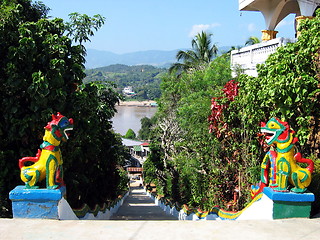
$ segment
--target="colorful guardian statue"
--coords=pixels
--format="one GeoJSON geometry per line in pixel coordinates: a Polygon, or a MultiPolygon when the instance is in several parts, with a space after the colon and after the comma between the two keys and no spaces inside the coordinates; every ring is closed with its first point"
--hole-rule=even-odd
{"type": "Polygon", "coordinates": [[[262,191],[265,186],[267,186],[278,192],[287,192],[291,184],[292,186],[291,191],[297,193],[304,193],[311,182],[311,175],[314,168],[314,164],[312,160],[303,158],[300,152],[295,153],[295,143],[299,140],[294,135],[295,132],[291,129],[287,122],[283,122],[276,118],[272,118],[266,123],[261,123],[261,132],[265,134],[266,143],[274,147],[266,155],[263,160],[261,167],[261,181],[258,186],[254,186],[252,189],[252,198],[262,191]],[[306,168],[301,167],[296,163],[303,163],[308,164],[306,168]]]}
{"type": "Polygon", "coordinates": [[[21,170],[21,174],[20,174],[22,181],[26,183],[26,188],[40,188],[36,184],[40,182],[46,178],[46,187],[49,189],[56,189],[59,185],[63,185],[63,172],[62,163],[63,163],[60,149],[59,144],[60,146],[61,141],[68,141],[68,135],[67,131],[73,130],[73,119],[69,119],[64,116],[58,112],[57,115],[52,115],[52,121],[48,123],[45,129],[45,134],[43,138],[43,142],[40,146],[41,150],[39,149],[36,157],[25,157],[19,160],[19,166],[21,170]],[[35,162],[29,166],[25,166],[25,162],[35,162]]]}

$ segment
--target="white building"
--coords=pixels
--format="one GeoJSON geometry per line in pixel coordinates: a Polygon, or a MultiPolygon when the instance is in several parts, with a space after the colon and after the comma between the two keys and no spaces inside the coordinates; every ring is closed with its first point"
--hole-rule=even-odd
{"type": "Polygon", "coordinates": [[[138,165],[144,165],[142,164],[146,161],[148,154],[149,156],[150,151],[149,147],[149,143],[140,141],[122,138],[122,143],[127,147],[128,147],[132,158],[133,158],[138,161],[138,165]]]}
{"type": "Polygon", "coordinates": [[[284,18],[290,14],[296,14],[295,23],[296,27],[298,26],[300,21],[304,19],[313,17],[316,9],[320,6],[320,0],[239,0],[239,11],[257,11],[262,13],[265,20],[266,29],[262,30],[262,38],[261,36],[262,43],[257,44],[239,49],[231,51],[231,66],[235,74],[235,69],[240,67],[244,70],[246,74],[253,76],[257,76],[256,65],[264,62],[270,54],[274,53],[279,46],[282,46],[289,42],[293,42],[296,36],[292,36],[292,39],[277,38],[277,31],[275,30],[277,26],[284,18]]]}
{"type": "Polygon", "coordinates": [[[122,94],[129,95],[134,95],[135,93],[133,90],[132,86],[128,86],[124,88],[122,92],[124,93],[122,94]]]}

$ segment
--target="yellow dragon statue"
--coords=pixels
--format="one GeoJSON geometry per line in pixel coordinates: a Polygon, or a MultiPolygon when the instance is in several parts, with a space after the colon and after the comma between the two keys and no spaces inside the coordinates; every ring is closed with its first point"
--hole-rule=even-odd
{"type": "Polygon", "coordinates": [[[311,182],[311,177],[314,167],[314,162],[310,159],[303,158],[300,152],[295,153],[295,143],[299,140],[294,135],[295,132],[290,128],[289,124],[274,117],[270,119],[267,123],[261,123],[261,131],[265,136],[266,143],[275,147],[266,154],[261,165],[261,181],[257,186],[253,186],[251,194],[253,199],[258,193],[262,192],[263,188],[267,186],[272,188],[274,191],[283,192],[288,192],[290,185],[292,186],[291,191],[297,193],[302,193],[306,191],[311,182]],[[298,163],[303,163],[308,165],[305,168],[301,167],[298,163]]]}
{"type": "Polygon", "coordinates": [[[19,160],[19,166],[21,170],[20,176],[22,180],[25,184],[26,188],[40,188],[36,184],[40,182],[46,178],[46,187],[49,189],[56,189],[59,185],[63,185],[63,173],[62,164],[63,162],[59,145],[60,145],[61,141],[68,141],[68,135],[66,131],[73,130],[73,119],[71,118],[69,119],[64,116],[58,112],[57,115],[52,115],[52,121],[48,123],[45,129],[45,133],[43,138],[43,142],[40,146],[41,150],[39,149],[35,157],[25,157],[19,160]],[[25,166],[25,162],[33,162],[33,164],[29,166],[25,166]]]}

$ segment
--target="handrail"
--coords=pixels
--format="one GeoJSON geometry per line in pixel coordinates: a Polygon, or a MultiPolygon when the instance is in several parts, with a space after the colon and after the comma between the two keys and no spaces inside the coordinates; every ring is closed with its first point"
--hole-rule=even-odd
{"type": "Polygon", "coordinates": [[[288,43],[297,41],[294,39],[277,38],[249,46],[247,46],[237,50],[233,50],[231,53],[231,67],[234,71],[237,66],[243,69],[246,74],[253,76],[257,76],[256,65],[264,63],[269,56],[273,53],[276,52],[277,48],[285,45],[288,43]]]}

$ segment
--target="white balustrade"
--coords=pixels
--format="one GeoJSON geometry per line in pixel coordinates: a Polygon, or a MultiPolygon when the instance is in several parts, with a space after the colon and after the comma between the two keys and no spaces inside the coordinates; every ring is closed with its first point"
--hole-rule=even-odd
{"type": "Polygon", "coordinates": [[[286,45],[287,43],[297,41],[294,39],[275,38],[277,39],[274,39],[249,46],[247,46],[237,50],[233,50],[231,53],[231,67],[233,71],[233,78],[235,75],[235,69],[240,67],[247,74],[251,76],[257,76],[256,65],[264,63],[269,56],[276,51],[278,47],[286,45]]]}

